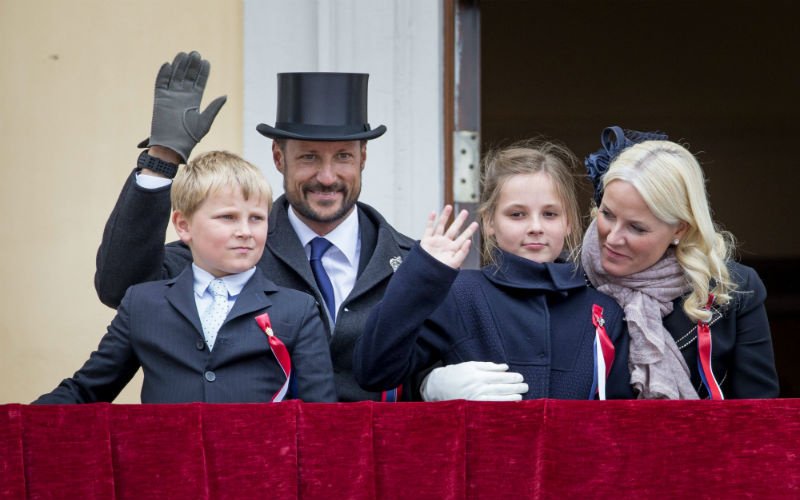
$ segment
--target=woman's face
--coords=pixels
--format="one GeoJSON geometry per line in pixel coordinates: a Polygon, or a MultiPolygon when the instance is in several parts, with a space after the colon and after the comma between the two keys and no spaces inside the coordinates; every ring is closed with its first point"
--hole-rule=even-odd
{"type": "Polygon", "coordinates": [[[637,190],[628,182],[616,180],[608,184],[605,188],[597,219],[597,226],[603,269],[612,276],[627,276],[647,269],[656,263],[664,254],[673,241],[682,237],[686,229],[686,224],[682,222],[676,225],[667,224],[654,216],[637,190]]]}
{"type": "Polygon", "coordinates": [[[533,174],[520,174],[509,177],[501,188],[496,207],[486,228],[487,234],[495,238],[498,247],[505,251],[536,262],[542,263],[555,261],[563,249],[565,239],[571,229],[564,208],[549,175],[541,172],[533,174]]]}

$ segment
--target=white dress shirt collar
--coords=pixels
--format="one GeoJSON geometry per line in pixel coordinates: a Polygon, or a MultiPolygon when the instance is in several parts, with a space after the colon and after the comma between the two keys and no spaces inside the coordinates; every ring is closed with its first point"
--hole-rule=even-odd
{"type": "MultiPolygon", "coordinates": [[[[229,297],[233,298],[238,296],[248,281],[256,271],[256,266],[243,272],[226,276],[221,278],[228,291],[229,297]]],[[[203,297],[211,281],[216,279],[213,275],[197,266],[196,264],[192,263],[192,267],[194,279],[193,284],[194,292],[197,297],[203,297]]]]}
{"type": "MultiPolygon", "coordinates": [[[[323,237],[329,241],[345,256],[351,266],[356,266],[358,261],[360,230],[357,207],[354,207],[350,214],[335,228],[323,237]]],[[[303,247],[306,248],[311,240],[316,237],[320,236],[305,224],[297,215],[291,206],[289,206],[288,213],[289,220],[303,247]]]]}

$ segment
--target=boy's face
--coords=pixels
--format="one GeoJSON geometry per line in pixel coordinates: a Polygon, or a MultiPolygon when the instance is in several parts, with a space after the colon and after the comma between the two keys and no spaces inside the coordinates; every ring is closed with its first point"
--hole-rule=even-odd
{"type": "Polygon", "coordinates": [[[190,247],[195,264],[218,278],[245,271],[256,265],[263,253],[267,237],[268,225],[268,209],[266,200],[251,196],[249,200],[245,200],[239,187],[222,189],[211,193],[190,218],[186,218],[181,212],[177,211],[173,215],[173,224],[181,240],[190,247]]]}

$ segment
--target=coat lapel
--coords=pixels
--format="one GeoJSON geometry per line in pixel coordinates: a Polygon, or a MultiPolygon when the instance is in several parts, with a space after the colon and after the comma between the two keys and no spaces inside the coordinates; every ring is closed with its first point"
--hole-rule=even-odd
{"type": "Polygon", "coordinates": [[[317,286],[304,250],[297,235],[289,222],[287,211],[288,204],[282,195],[274,204],[269,223],[270,224],[267,242],[267,246],[274,256],[296,272],[297,272],[311,289],[316,290],[317,286]]]}
{"type": "Polygon", "coordinates": [[[167,283],[169,287],[165,294],[166,300],[182,315],[192,324],[201,338],[204,338],[202,326],[194,297],[192,265],[188,265],[173,281],[167,283]]]}
{"type": "Polygon", "coordinates": [[[366,217],[362,217],[360,212],[360,223],[362,235],[362,260],[365,255],[363,251],[365,241],[375,241],[373,252],[367,263],[359,265],[363,270],[357,279],[354,287],[346,301],[354,300],[363,294],[369,292],[378,284],[394,274],[395,267],[402,262],[402,257],[406,252],[402,251],[388,230],[375,227],[373,223],[366,217]],[[368,237],[363,237],[366,230],[368,237]],[[371,230],[372,235],[368,234],[371,230]]]}
{"type": "Polygon", "coordinates": [[[254,274],[245,286],[237,299],[224,324],[242,316],[266,309],[272,305],[269,294],[278,291],[277,286],[266,278],[258,267],[254,274]]]}
{"type": "Polygon", "coordinates": [[[357,272],[357,278],[361,277],[371,259],[377,245],[378,235],[378,228],[369,217],[365,214],[364,210],[358,210],[359,225],[359,229],[361,241],[360,248],[359,266],[357,272]]]}
{"type": "MultiPolygon", "coordinates": [[[[693,345],[694,341],[697,337],[697,328],[698,324],[690,319],[683,310],[684,295],[673,300],[673,311],[663,318],[663,325],[670,333],[678,346],[681,350],[685,350],[688,346],[693,345]]],[[[712,307],[712,317],[708,324],[712,327],[712,339],[714,334],[714,330],[713,325],[723,316],[718,307],[712,307]]],[[[696,349],[696,346],[692,348],[696,349]]]]}

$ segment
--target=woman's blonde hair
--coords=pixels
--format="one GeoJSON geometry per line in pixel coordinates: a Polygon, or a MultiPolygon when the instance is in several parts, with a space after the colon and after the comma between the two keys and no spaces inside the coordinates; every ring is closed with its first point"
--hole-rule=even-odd
{"type": "Polygon", "coordinates": [[[691,320],[710,320],[710,312],[705,309],[710,292],[715,296],[715,304],[724,305],[730,302],[732,293],[736,287],[730,277],[726,263],[730,259],[734,246],[734,239],[731,233],[719,229],[712,219],[702,169],[694,156],[685,147],[670,141],[645,141],[623,151],[611,164],[603,179],[603,187],[614,181],[620,180],[630,183],[639,193],[655,217],[668,224],[675,225],[683,221],[688,228],[675,249],[676,257],[691,286],[691,293],[684,302],[684,311],[691,320]]]}
{"type": "Polygon", "coordinates": [[[489,151],[484,157],[483,166],[481,199],[478,214],[483,234],[481,256],[484,263],[494,262],[494,251],[497,247],[496,239],[486,234],[485,228],[489,225],[495,212],[501,191],[507,180],[512,176],[534,174],[541,172],[547,174],[552,181],[563,207],[567,222],[570,226],[570,231],[566,238],[565,245],[571,259],[576,259],[581,236],[583,232],[576,192],[575,172],[578,162],[574,154],[563,145],[538,139],[530,139],[489,151]]]}
{"type": "Polygon", "coordinates": [[[272,191],[269,183],[258,168],[235,154],[225,151],[211,151],[194,157],[187,165],[180,169],[174,180],[171,190],[172,209],[181,212],[185,217],[190,218],[211,193],[215,193],[222,189],[236,187],[241,189],[243,197],[247,200],[252,196],[267,202],[269,212],[272,207],[272,191]]]}

